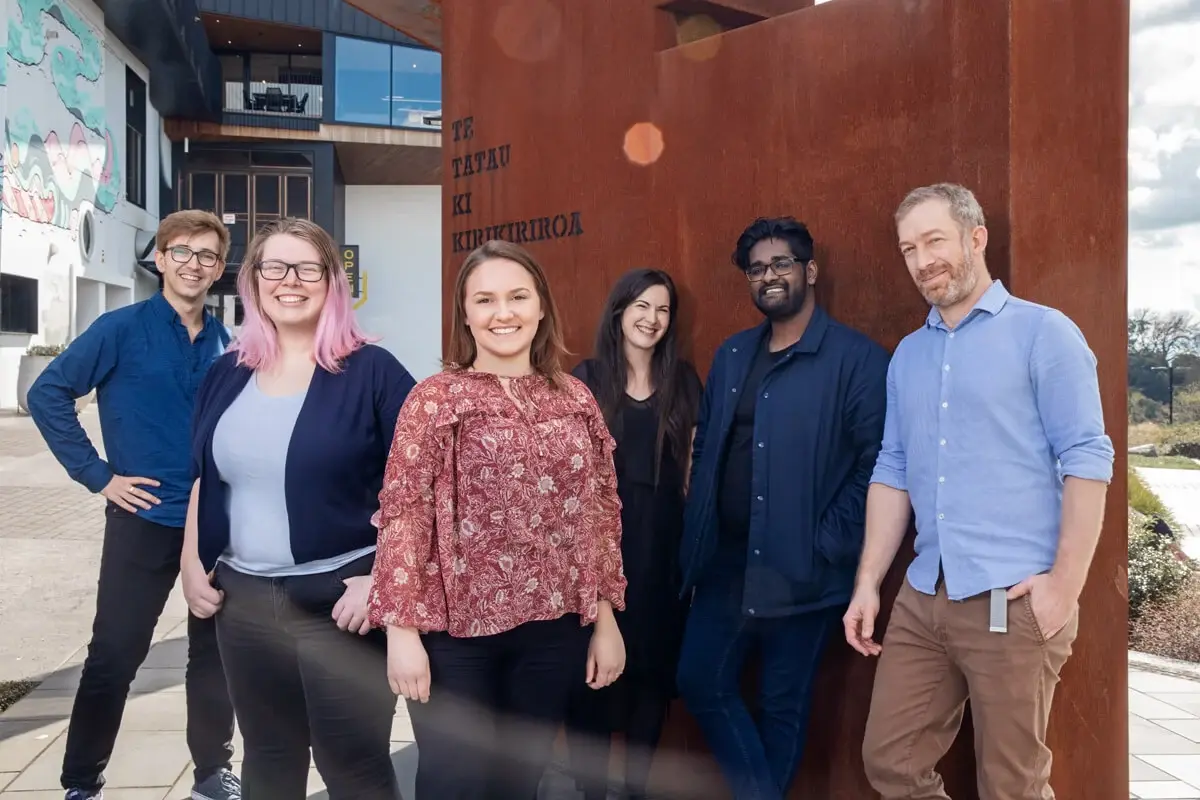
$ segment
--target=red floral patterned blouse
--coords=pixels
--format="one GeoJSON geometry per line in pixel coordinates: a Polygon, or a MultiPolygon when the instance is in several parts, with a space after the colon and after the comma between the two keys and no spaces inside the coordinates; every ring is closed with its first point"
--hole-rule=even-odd
{"type": "Polygon", "coordinates": [[[624,608],[625,579],[622,568],[620,507],[613,461],[614,444],[599,408],[585,383],[566,375],[566,390],[553,388],[542,376],[507,378],[517,406],[495,374],[447,370],[422,381],[410,393],[398,417],[375,521],[379,533],[369,610],[374,625],[414,627],[423,632],[444,630],[457,637],[492,635],[530,621],[551,619],[577,612],[585,625],[595,621],[598,599],[608,600],[616,610],[624,608]]]}

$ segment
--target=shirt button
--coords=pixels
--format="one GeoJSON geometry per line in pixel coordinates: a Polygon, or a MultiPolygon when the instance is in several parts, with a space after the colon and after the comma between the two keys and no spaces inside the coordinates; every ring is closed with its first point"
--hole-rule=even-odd
{"type": "Polygon", "coordinates": [[[764,447],[764,443],[759,441],[758,446],[760,448],[764,447]]]}
{"type": "Polygon", "coordinates": [[[944,370],[946,371],[950,371],[951,368],[949,364],[945,364],[947,365],[944,365],[944,370]]]}
{"type": "Polygon", "coordinates": [[[938,479],[939,483],[944,483],[945,481],[945,477],[940,475],[938,479]]]}
{"type": "Polygon", "coordinates": [[[760,496],[757,496],[757,500],[761,501],[763,500],[763,496],[762,495],[758,495],[760,496]]]}
{"type": "Polygon", "coordinates": [[[939,513],[938,516],[939,520],[944,519],[944,513],[939,513]]]}
{"type": "Polygon", "coordinates": [[[955,337],[955,333],[954,332],[950,332],[949,334],[949,338],[953,339],[955,337]]]}
{"type": "Polygon", "coordinates": [[[946,438],[945,440],[944,438],[940,440],[940,444],[941,446],[945,446],[946,444],[946,438]]]}
{"type": "Polygon", "coordinates": [[[734,353],[738,352],[738,348],[734,347],[732,349],[733,354],[734,353]]]}
{"type": "Polygon", "coordinates": [[[764,399],[769,398],[769,393],[764,393],[763,396],[764,399]]]}
{"type": "Polygon", "coordinates": [[[751,609],[747,610],[750,615],[754,615],[755,614],[755,610],[751,608],[751,609]]]}
{"type": "Polygon", "coordinates": [[[760,555],[760,550],[758,549],[756,549],[753,551],[756,556],[759,555],[760,555]]]}
{"type": "Polygon", "coordinates": [[[732,392],[735,393],[737,392],[737,388],[736,387],[732,389],[732,392]]]}

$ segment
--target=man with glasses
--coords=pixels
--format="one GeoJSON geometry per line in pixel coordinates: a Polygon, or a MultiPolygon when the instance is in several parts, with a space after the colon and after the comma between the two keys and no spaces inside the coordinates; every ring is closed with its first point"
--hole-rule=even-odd
{"type": "Polygon", "coordinates": [[[813,681],[827,641],[850,598],[863,535],[866,491],[881,441],[885,418],[888,353],[866,336],[835,321],[814,301],[818,270],[808,229],[791,217],[755,220],[740,236],[732,260],[746,277],[752,301],[765,318],[764,323],[733,335],[719,347],[708,376],[695,435],[691,487],[686,508],[681,563],[685,591],[694,590],[678,671],[679,692],[700,726],[737,799],[782,800],[787,794],[804,750],[813,681]],[[740,696],[741,673],[747,652],[760,654],[757,725],[740,696]]]}
{"type": "MultiPolygon", "coordinates": [[[[188,210],[166,216],[157,230],[155,261],[162,278],[162,291],[146,300],[102,315],[47,367],[29,391],[28,408],[51,451],[72,478],[108,500],[93,629],[69,724],[61,781],[68,800],[99,800],[131,684],[148,652],[156,625],[178,576],[184,526],[190,494],[190,427],[195,395],[207,370],[229,343],[229,332],[204,306],[207,291],[224,271],[231,235],[219,219],[209,212],[188,210]],[[100,457],[77,419],[74,401],[95,388],[107,460],[100,457]]],[[[217,647],[214,622],[189,615],[186,684],[187,741],[195,766],[193,800],[240,800],[240,785],[231,768],[234,716],[217,647]]]]}

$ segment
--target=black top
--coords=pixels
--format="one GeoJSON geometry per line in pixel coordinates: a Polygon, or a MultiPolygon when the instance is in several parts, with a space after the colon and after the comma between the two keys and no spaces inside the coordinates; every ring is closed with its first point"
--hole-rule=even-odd
{"type": "MultiPolygon", "coordinates": [[[[625,610],[616,614],[627,649],[627,671],[670,687],[673,681],[686,607],[680,600],[679,548],[682,531],[684,495],[684,465],[687,454],[676,454],[668,438],[664,438],[662,460],[656,485],[655,462],[659,407],[657,394],[639,402],[627,396],[609,428],[617,443],[614,459],[622,508],[622,556],[627,585],[625,610]]],[[[703,384],[689,363],[683,391],[694,409],[698,406],[703,384]]],[[[599,385],[594,360],[586,360],[572,372],[599,396],[599,385]]]]}
{"type": "Polygon", "coordinates": [[[770,336],[764,338],[755,355],[746,379],[740,389],[721,472],[718,500],[719,536],[722,542],[743,544],[748,541],[750,524],[752,461],[756,401],[763,378],[770,368],[788,352],[787,348],[773,353],[769,351],[770,336]]]}

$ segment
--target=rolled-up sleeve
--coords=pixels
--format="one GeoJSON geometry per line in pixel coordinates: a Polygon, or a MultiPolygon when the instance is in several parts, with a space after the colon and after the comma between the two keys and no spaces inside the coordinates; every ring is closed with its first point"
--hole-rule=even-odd
{"type": "Polygon", "coordinates": [[[879,483],[901,491],[907,491],[907,459],[901,432],[900,408],[897,385],[898,361],[894,356],[888,366],[886,382],[886,407],[882,442],[871,477],[871,483],[879,483]]]}
{"type": "Polygon", "coordinates": [[[1062,475],[1109,483],[1113,474],[1114,448],[1110,437],[1106,434],[1097,373],[1097,361],[1079,327],[1061,312],[1051,309],[1043,315],[1031,352],[1031,372],[1037,407],[1046,436],[1059,463],[1062,475]]]}

